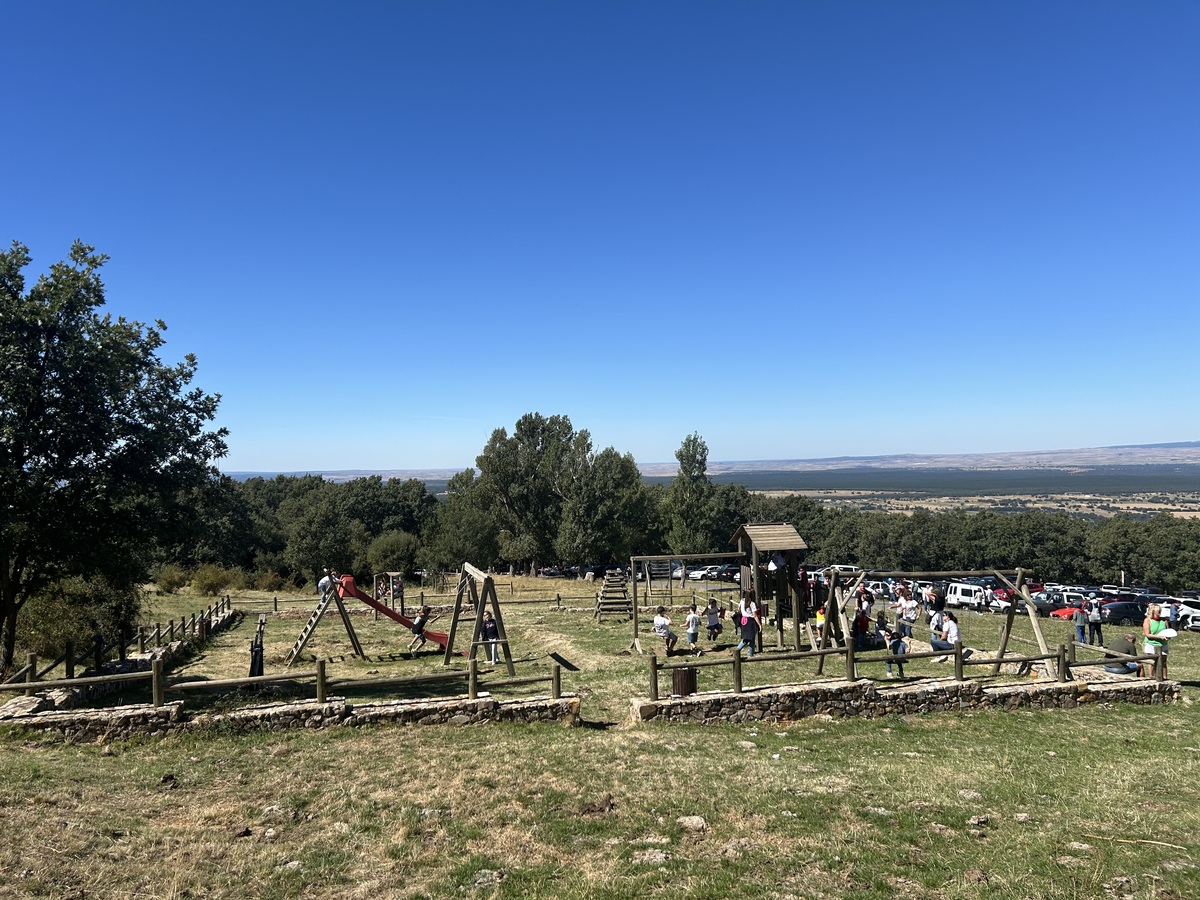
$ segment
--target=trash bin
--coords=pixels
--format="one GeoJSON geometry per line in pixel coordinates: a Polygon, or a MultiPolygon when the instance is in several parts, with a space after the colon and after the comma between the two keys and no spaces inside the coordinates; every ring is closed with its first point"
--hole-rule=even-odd
{"type": "Polygon", "coordinates": [[[697,691],[697,669],[693,667],[680,667],[672,670],[672,696],[689,696],[697,691]]]}

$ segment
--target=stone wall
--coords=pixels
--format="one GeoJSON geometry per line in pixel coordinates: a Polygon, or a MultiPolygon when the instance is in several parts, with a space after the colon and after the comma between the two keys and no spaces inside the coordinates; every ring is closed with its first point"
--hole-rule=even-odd
{"type": "Polygon", "coordinates": [[[875,717],[964,710],[1064,709],[1097,702],[1122,702],[1148,704],[1179,701],[1181,688],[1178,682],[1117,678],[1092,682],[1067,682],[1045,681],[992,685],[981,681],[927,680],[909,684],[879,686],[866,679],[853,681],[834,679],[802,684],[761,687],[738,693],[726,691],[700,693],[656,701],[633,699],[630,717],[635,721],[657,720],[685,724],[705,724],[792,721],[818,715],[875,717]]]}
{"type": "Polygon", "coordinates": [[[135,735],[161,736],[188,730],[210,728],[241,732],[261,730],[280,731],[305,728],[352,727],[376,724],[421,725],[439,724],[464,725],[495,721],[530,723],[557,723],[569,726],[579,725],[579,697],[568,695],[556,700],[546,696],[504,702],[482,693],[477,699],[455,698],[444,700],[404,700],[351,704],[342,698],[259,705],[221,713],[186,713],[180,700],[156,708],[149,705],[127,706],[110,709],[37,711],[8,717],[4,724],[50,733],[73,741],[123,739],[135,735]]]}

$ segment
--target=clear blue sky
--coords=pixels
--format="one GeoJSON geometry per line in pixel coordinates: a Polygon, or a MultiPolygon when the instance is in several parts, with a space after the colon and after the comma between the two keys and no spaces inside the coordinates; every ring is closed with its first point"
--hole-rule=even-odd
{"type": "Polygon", "coordinates": [[[1200,415],[1200,4],[1193,2],[553,2],[1,2],[7,136],[0,148],[0,240],[27,243],[40,273],[78,237],[113,257],[105,269],[110,312],[168,324],[165,360],[197,354],[199,387],[223,395],[219,422],[230,429],[227,472],[469,466],[493,430],[531,411],[559,414],[642,463],[669,461],[685,435],[698,430],[714,460],[1046,449],[1198,439],[1200,415]]]}

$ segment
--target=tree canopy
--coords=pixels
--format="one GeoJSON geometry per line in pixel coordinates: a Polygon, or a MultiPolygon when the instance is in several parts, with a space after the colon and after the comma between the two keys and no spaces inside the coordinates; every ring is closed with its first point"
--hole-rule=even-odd
{"type": "Polygon", "coordinates": [[[166,326],[159,320],[152,326],[99,312],[106,299],[99,271],[107,258],[79,242],[27,291],[24,270],[32,260],[26,247],[16,242],[0,256],[0,563],[0,620],[3,626],[3,669],[12,665],[18,614],[29,597],[52,582],[73,576],[104,579],[114,585],[133,585],[146,578],[153,548],[180,537],[195,521],[188,508],[188,496],[218,476],[211,464],[225,453],[225,429],[210,429],[220,398],[190,386],[198,366],[193,355],[172,366],[158,359],[166,326]]]}

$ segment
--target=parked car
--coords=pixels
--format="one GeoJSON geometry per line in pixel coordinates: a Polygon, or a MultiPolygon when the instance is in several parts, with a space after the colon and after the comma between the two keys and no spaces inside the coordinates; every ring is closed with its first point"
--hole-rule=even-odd
{"type": "Polygon", "coordinates": [[[946,587],[945,601],[946,607],[960,607],[978,610],[984,609],[987,604],[986,589],[983,585],[962,582],[952,582],[946,587]]]}
{"type": "Polygon", "coordinates": [[[730,582],[740,582],[741,576],[741,565],[726,563],[717,567],[715,573],[711,576],[714,580],[730,582]]]}
{"type": "Polygon", "coordinates": [[[722,567],[714,564],[705,566],[695,569],[689,570],[688,577],[691,580],[707,580],[715,577],[715,573],[722,567]]]}
{"type": "Polygon", "coordinates": [[[1107,603],[1101,606],[1101,620],[1102,624],[1126,626],[1140,626],[1145,618],[1148,604],[1139,600],[1121,600],[1107,603]]]}

